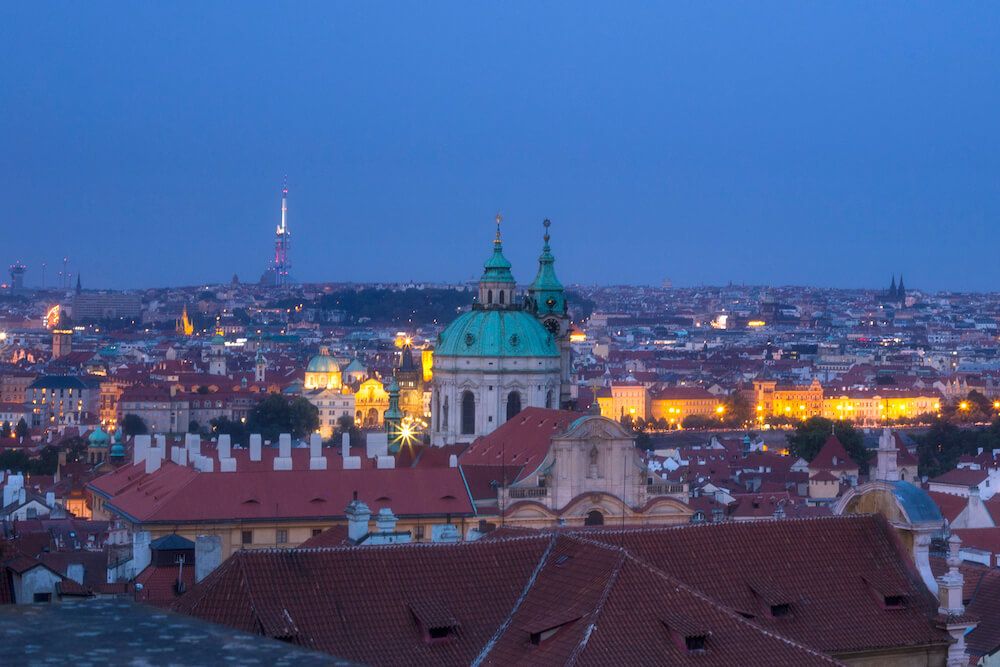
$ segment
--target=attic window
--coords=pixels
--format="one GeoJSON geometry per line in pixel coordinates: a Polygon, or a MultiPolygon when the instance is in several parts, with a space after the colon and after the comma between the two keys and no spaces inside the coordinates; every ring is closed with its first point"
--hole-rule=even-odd
{"type": "Polygon", "coordinates": [[[777,618],[789,616],[791,612],[790,604],[786,603],[780,603],[770,605],[770,613],[772,617],[777,618]]]}
{"type": "Polygon", "coordinates": [[[530,640],[533,645],[537,646],[557,633],[561,626],[557,626],[546,630],[538,632],[534,632],[530,634],[530,640]]]}
{"type": "Polygon", "coordinates": [[[702,634],[698,635],[689,635],[684,637],[685,647],[689,652],[705,652],[707,644],[707,635],[702,634]]]}
{"type": "Polygon", "coordinates": [[[558,557],[555,562],[555,566],[562,566],[566,564],[572,557],[566,554],[563,554],[558,557]]]}
{"type": "Polygon", "coordinates": [[[427,635],[430,640],[443,640],[453,635],[457,628],[452,625],[447,625],[445,626],[427,627],[427,635]]]}
{"type": "Polygon", "coordinates": [[[906,595],[884,595],[884,606],[888,609],[898,609],[905,608],[907,599],[906,595]]]}

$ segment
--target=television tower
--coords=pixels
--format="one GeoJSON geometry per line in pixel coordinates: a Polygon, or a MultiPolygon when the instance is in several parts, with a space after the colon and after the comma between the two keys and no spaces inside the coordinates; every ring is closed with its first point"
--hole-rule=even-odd
{"type": "Polygon", "coordinates": [[[281,223],[276,229],[274,265],[274,273],[275,285],[282,286],[288,283],[290,264],[288,255],[290,247],[290,232],[287,225],[287,203],[288,189],[287,178],[282,188],[281,209],[281,223]]]}

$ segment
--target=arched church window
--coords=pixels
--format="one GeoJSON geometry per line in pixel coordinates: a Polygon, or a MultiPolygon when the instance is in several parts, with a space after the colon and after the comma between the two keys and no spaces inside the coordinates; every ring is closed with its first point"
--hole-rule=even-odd
{"type": "Polygon", "coordinates": [[[584,525],[589,526],[599,526],[604,525],[604,515],[600,511],[596,510],[591,510],[586,516],[584,523],[584,525]]]}
{"type": "Polygon", "coordinates": [[[476,408],[474,394],[470,391],[465,391],[462,396],[461,415],[461,434],[475,434],[475,412],[476,408]]]}
{"type": "Polygon", "coordinates": [[[365,421],[365,426],[370,428],[378,425],[378,412],[376,408],[373,407],[368,410],[365,421]]]}
{"type": "Polygon", "coordinates": [[[552,404],[553,394],[552,390],[548,390],[546,394],[545,403],[545,408],[550,409],[552,408],[552,404]]]}
{"type": "Polygon", "coordinates": [[[445,395],[442,408],[443,416],[441,423],[442,428],[438,430],[449,430],[450,427],[449,422],[449,405],[448,396],[445,395]]]}
{"type": "Polygon", "coordinates": [[[487,293],[487,303],[492,305],[493,301],[493,295],[492,290],[488,290],[487,293]]]}
{"type": "Polygon", "coordinates": [[[499,304],[503,305],[505,302],[505,293],[502,289],[499,293],[499,304]]]}
{"type": "Polygon", "coordinates": [[[509,420],[521,411],[521,397],[519,391],[512,391],[508,394],[506,412],[506,419],[509,420]]]}

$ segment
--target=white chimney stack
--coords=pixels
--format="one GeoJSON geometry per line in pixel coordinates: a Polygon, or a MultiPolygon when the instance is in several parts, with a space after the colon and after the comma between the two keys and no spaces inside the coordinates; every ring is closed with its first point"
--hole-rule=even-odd
{"type": "Polygon", "coordinates": [[[133,464],[138,464],[143,462],[146,458],[151,442],[151,437],[147,434],[133,436],[133,464]]]}
{"type": "Polygon", "coordinates": [[[457,455],[453,454],[452,453],[449,457],[449,467],[454,468],[458,467],[458,462],[457,455]]]}
{"type": "Polygon", "coordinates": [[[376,460],[377,468],[380,469],[391,469],[395,468],[395,458],[391,456],[383,456],[379,455],[376,460]]]}
{"type": "Polygon", "coordinates": [[[201,455],[201,440],[200,435],[189,433],[185,435],[185,448],[191,453],[201,455]]]}
{"type": "Polygon", "coordinates": [[[342,435],[341,450],[341,454],[344,459],[350,456],[350,436],[348,432],[344,432],[342,435]]]}
{"type": "Polygon", "coordinates": [[[355,498],[350,502],[345,511],[346,516],[348,520],[348,536],[350,540],[356,543],[365,537],[368,533],[368,523],[371,515],[370,510],[364,502],[358,500],[355,493],[355,498]]]}
{"type": "Polygon", "coordinates": [[[291,445],[291,434],[283,433],[279,435],[279,455],[273,461],[273,468],[275,471],[284,470],[292,470],[291,445]]]}
{"type": "Polygon", "coordinates": [[[323,456],[322,449],[322,439],[319,433],[313,433],[310,438],[310,457],[309,470],[323,470],[327,469],[327,459],[323,456]]]}
{"type": "Polygon", "coordinates": [[[262,438],[260,434],[251,434],[249,441],[250,456],[249,454],[250,461],[254,461],[258,462],[262,460],[262,438]]]}
{"type": "Polygon", "coordinates": [[[221,434],[218,439],[217,448],[219,459],[226,459],[231,458],[231,439],[229,434],[221,434]]]}
{"type": "Polygon", "coordinates": [[[159,470],[161,463],[161,458],[156,453],[156,448],[151,448],[145,459],[145,473],[150,474],[159,470]]]}

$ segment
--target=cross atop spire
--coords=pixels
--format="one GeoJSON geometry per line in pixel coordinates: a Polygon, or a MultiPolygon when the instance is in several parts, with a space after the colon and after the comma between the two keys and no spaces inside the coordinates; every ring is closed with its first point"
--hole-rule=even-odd
{"type": "Polygon", "coordinates": [[[543,222],[543,225],[545,229],[543,238],[546,245],[548,244],[550,239],[549,228],[551,224],[550,220],[546,218],[543,222]]]}
{"type": "Polygon", "coordinates": [[[501,236],[501,223],[503,219],[502,214],[498,211],[495,218],[496,224],[496,235],[494,243],[497,245],[500,245],[502,241],[501,236]]]}

